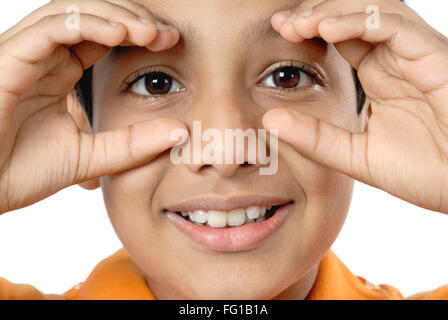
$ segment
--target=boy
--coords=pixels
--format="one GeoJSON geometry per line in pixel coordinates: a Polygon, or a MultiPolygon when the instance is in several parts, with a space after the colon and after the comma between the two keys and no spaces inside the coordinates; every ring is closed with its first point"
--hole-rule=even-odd
{"type": "MultiPolygon", "coordinates": [[[[363,278],[355,277],[329,249],[345,220],[355,179],[384,190],[421,207],[445,213],[448,209],[444,182],[447,178],[447,115],[444,109],[448,100],[448,40],[399,1],[298,0],[190,1],[181,7],[178,0],[102,1],[55,1],[30,15],[0,37],[0,213],[8,212],[36,202],[76,182],[89,189],[101,186],[108,214],[124,248],[98,265],[86,281],[61,295],[44,295],[33,287],[10,284],[6,279],[0,282],[2,298],[121,299],[402,299],[399,291],[387,285],[372,288],[363,278]],[[173,165],[168,154],[173,146],[193,142],[189,137],[173,141],[171,133],[176,129],[191,129],[194,121],[201,121],[202,128],[215,130],[259,128],[276,129],[279,137],[278,170],[275,175],[259,175],[262,160],[225,163],[206,162],[173,165]],[[88,121],[77,111],[68,112],[66,98],[87,68],[93,66],[90,79],[83,78],[79,85],[88,121]],[[66,28],[68,4],[80,10],[79,28],[66,28]],[[367,99],[360,99],[352,68],[356,68],[367,99]],[[372,21],[365,8],[372,6],[379,21],[372,21]]],[[[448,286],[413,298],[448,298],[448,286]]]]}

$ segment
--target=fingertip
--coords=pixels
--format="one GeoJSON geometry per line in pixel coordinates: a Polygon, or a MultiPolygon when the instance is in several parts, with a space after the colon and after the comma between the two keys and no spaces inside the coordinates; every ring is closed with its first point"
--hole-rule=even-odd
{"type": "Polygon", "coordinates": [[[178,147],[183,145],[189,141],[190,137],[189,131],[185,128],[178,128],[171,132],[171,137],[170,135],[171,141],[175,142],[174,147],[178,147]]]}
{"type": "Polygon", "coordinates": [[[139,16],[138,18],[141,23],[145,25],[148,25],[150,23],[150,19],[149,19],[139,16]]]}
{"type": "Polygon", "coordinates": [[[180,33],[177,29],[173,28],[170,29],[170,30],[172,37],[172,46],[174,46],[179,42],[180,38],[180,33]]]}
{"type": "Polygon", "coordinates": [[[174,119],[167,118],[165,119],[161,119],[155,120],[157,124],[156,133],[157,133],[166,137],[170,138],[170,140],[172,140],[173,132],[179,133],[184,132],[181,134],[183,138],[180,142],[182,142],[189,137],[189,131],[187,126],[184,122],[174,119]]]}
{"type": "Polygon", "coordinates": [[[268,111],[263,115],[262,122],[263,126],[267,129],[275,129],[279,130],[280,128],[284,128],[284,127],[292,122],[294,117],[290,110],[286,109],[279,108],[275,108],[268,111]]]}
{"type": "Polygon", "coordinates": [[[304,38],[296,32],[296,30],[294,27],[292,22],[288,22],[284,23],[280,31],[281,36],[286,40],[290,42],[297,43],[302,41],[306,38],[304,38]]]}
{"type": "Polygon", "coordinates": [[[169,49],[176,45],[180,39],[180,35],[178,30],[170,26],[165,25],[161,24],[157,27],[158,31],[156,36],[150,44],[146,45],[148,49],[154,52],[157,52],[169,49]]]}
{"type": "Polygon", "coordinates": [[[168,118],[166,119],[161,119],[146,121],[136,124],[134,124],[133,134],[133,138],[136,141],[135,145],[138,145],[140,150],[145,150],[151,154],[159,153],[183,143],[189,139],[189,132],[185,124],[177,120],[168,118]]]}
{"type": "Polygon", "coordinates": [[[151,43],[156,38],[159,33],[159,31],[157,27],[154,23],[152,23],[148,25],[147,36],[145,44],[151,43]]]}
{"type": "MultiPolygon", "coordinates": [[[[337,39],[341,32],[336,28],[334,27],[337,27],[337,19],[335,18],[332,18],[323,20],[318,24],[317,29],[319,34],[322,39],[329,43],[334,43],[338,42],[337,39]]],[[[342,32],[343,35],[346,32],[342,32]]]]}
{"type": "Polygon", "coordinates": [[[287,10],[283,11],[275,12],[271,18],[271,24],[275,31],[280,32],[281,28],[285,22],[289,19],[291,15],[291,11],[289,10],[287,10]]]}
{"type": "Polygon", "coordinates": [[[167,125],[170,127],[166,127],[167,133],[169,137],[170,145],[170,146],[174,147],[178,147],[181,146],[187,142],[190,138],[190,133],[186,124],[180,121],[172,119],[168,119],[169,124],[167,125]]]}
{"type": "Polygon", "coordinates": [[[128,31],[129,41],[139,46],[146,46],[154,41],[157,37],[159,32],[155,24],[156,23],[152,23],[144,24],[143,23],[138,27],[143,28],[144,28],[144,32],[133,32],[135,31],[130,32],[128,31]]]}
{"type": "Polygon", "coordinates": [[[114,28],[112,29],[122,31],[126,29],[125,25],[119,22],[111,20],[107,20],[108,24],[108,26],[114,28]]]}
{"type": "Polygon", "coordinates": [[[164,24],[159,21],[156,21],[156,27],[159,32],[167,30],[170,27],[164,24]]]}
{"type": "Polygon", "coordinates": [[[114,44],[113,46],[117,45],[124,41],[125,41],[127,33],[127,29],[125,25],[121,23],[112,21],[109,21],[109,22],[114,29],[117,34],[118,34],[117,38],[114,42],[114,44]]]}

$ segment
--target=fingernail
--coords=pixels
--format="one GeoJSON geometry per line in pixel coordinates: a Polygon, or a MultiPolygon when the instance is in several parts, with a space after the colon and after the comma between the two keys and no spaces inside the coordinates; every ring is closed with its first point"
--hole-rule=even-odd
{"type": "Polygon", "coordinates": [[[306,18],[310,17],[313,11],[312,9],[305,11],[299,14],[300,16],[306,18]]]}
{"type": "Polygon", "coordinates": [[[168,27],[168,26],[158,21],[156,22],[156,26],[159,31],[163,31],[169,28],[168,27]]]}
{"type": "Polygon", "coordinates": [[[118,23],[114,21],[109,20],[108,23],[109,21],[110,25],[112,25],[114,27],[118,26],[118,23]]]}
{"type": "Polygon", "coordinates": [[[325,22],[329,24],[336,22],[338,19],[338,17],[333,17],[331,18],[325,19],[325,22]]]}
{"type": "Polygon", "coordinates": [[[296,14],[292,14],[286,21],[286,23],[289,23],[295,20],[297,16],[296,14]]]}
{"type": "Polygon", "coordinates": [[[146,25],[149,23],[149,19],[147,19],[142,17],[138,17],[138,18],[140,21],[141,22],[146,25]]]}

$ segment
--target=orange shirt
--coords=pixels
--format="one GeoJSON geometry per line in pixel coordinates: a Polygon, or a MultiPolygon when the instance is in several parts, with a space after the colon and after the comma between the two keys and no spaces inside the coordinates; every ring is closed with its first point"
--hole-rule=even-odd
{"type": "MultiPolygon", "coordinates": [[[[80,300],[107,299],[115,299],[119,300],[126,299],[155,299],[145,282],[142,272],[130,258],[124,249],[122,249],[100,262],[94,269],[86,280],[60,295],[52,294],[44,294],[30,285],[12,283],[0,277],[0,300],[23,299],[57,299],[80,300]]],[[[326,300],[355,299],[365,300],[386,299],[405,299],[398,290],[388,285],[375,286],[361,277],[355,276],[350,271],[334,253],[330,250],[320,264],[318,275],[315,283],[307,299],[315,300],[322,299],[326,300]]],[[[448,299],[448,284],[434,290],[412,295],[406,299],[448,299]]]]}

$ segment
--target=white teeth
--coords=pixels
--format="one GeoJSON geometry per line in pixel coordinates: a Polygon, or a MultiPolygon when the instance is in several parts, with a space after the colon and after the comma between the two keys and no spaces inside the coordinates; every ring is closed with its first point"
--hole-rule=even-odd
{"type": "Polygon", "coordinates": [[[250,219],[256,219],[260,216],[261,212],[261,208],[259,207],[253,206],[246,209],[247,218],[250,219]]]}
{"type": "Polygon", "coordinates": [[[194,217],[195,221],[201,223],[205,223],[207,220],[207,213],[205,211],[201,210],[198,210],[194,211],[194,217]]]}
{"type": "Polygon", "coordinates": [[[207,224],[212,227],[225,227],[227,224],[227,216],[226,212],[218,211],[208,211],[207,214],[207,224]]]}
{"type": "Polygon", "coordinates": [[[263,206],[252,206],[245,209],[242,208],[233,210],[228,212],[212,210],[208,211],[200,210],[190,211],[186,211],[180,212],[183,217],[189,216],[189,220],[193,223],[201,226],[205,224],[212,227],[240,226],[246,223],[261,222],[266,220],[265,216],[266,212],[272,208],[272,206],[265,207],[263,206]]]}
{"type": "Polygon", "coordinates": [[[228,214],[227,219],[227,224],[230,226],[238,226],[244,224],[246,220],[246,214],[244,209],[237,209],[232,211],[231,210],[228,214]]]}

